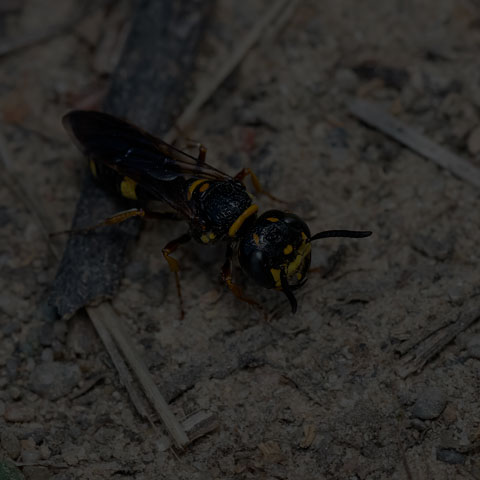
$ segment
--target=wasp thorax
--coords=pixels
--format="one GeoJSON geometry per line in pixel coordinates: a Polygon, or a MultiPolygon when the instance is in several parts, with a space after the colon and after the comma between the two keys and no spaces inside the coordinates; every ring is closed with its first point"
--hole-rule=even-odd
{"type": "Polygon", "coordinates": [[[272,288],[283,289],[296,286],[304,282],[310,265],[311,257],[310,230],[304,221],[294,214],[277,210],[270,210],[261,215],[240,241],[238,253],[241,267],[255,282],[266,288],[272,288]]]}

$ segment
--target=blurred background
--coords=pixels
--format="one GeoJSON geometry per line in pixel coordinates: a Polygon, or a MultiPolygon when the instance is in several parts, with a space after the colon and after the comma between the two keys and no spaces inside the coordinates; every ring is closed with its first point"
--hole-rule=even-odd
{"type": "MultiPolygon", "coordinates": [[[[480,6],[475,0],[364,0],[289,1],[186,127],[179,132],[177,145],[182,148],[191,138],[207,146],[209,163],[232,175],[247,166],[253,169],[264,186],[308,222],[312,232],[337,228],[374,231],[373,236],[365,240],[331,239],[313,246],[311,278],[298,295],[299,311],[294,317],[284,297],[273,291],[258,291],[237,268],[234,278],[269,311],[270,319],[232,297],[218,276],[224,259],[224,246],[206,247],[190,244],[179,251],[186,315],[180,322],[174,283],[160,249],[186,227],[172,222],[146,222],[138,239],[125,254],[126,269],[112,304],[155,380],[179,419],[203,409],[216,416],[219,427],[176,455],[161,442],[163,427],[153,412],[150,423],[138,416],[94,328],[84,316],[61,320],[47,300],[59,263],[48,243],[61,253],[68,238],[45,235],[69,228],[87,171],[86,162],[69,141],[60,120],[70,109],[101,109],[114,82],[123,83],[119,63],[138,13],[147,1],[1,0],[0,5],[0,369],[0,470],[10,479],[156,478],[423,479],[480,478],[479,362],[480,358],[479,241],[478,187],[365,124],[349,112],[353,99],[373,101],[380,109],[476,168],[480,167],[480,6]]],[[[223,66],[274,3],[265,1],[217,0],[208,11],[195,59],[176,109],[170,112],[170,125],[223,66]]],[[[260,197],[260,209],[279,208],[273,201],[260,197]]],[[[165,132],[153,125],[143,125],[157,135],[165,132]]],[[[92,210],[92,223],[100,220],[92,210]]]]}

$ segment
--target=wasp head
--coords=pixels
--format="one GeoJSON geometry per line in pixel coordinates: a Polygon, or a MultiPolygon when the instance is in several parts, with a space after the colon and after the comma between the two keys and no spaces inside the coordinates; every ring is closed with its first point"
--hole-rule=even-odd
{"type": "Polygon", "coordinates": [[[306,223],[295,214],[271,209],[260,216],[240,240],[238,250],[239,262],[243,270],[258,284],[266,288],[282,291],[287,297],[291,305],[292,313],[296,312],[297,302],[292,291],[302,286],[306,282],[311,260],[311,242],[320,238],[335,237],[352,237],[357,238],[369,236],[372,232],[363,232],[343,230],[334,230],[321,232],[312,236],[306,223]]]}

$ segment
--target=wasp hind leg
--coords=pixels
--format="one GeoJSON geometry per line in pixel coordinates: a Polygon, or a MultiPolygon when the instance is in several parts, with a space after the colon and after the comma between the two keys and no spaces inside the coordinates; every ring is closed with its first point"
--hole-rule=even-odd
{"type": "Polygon", "coordinates": [[[88,227],[78,229],[66,230],[50,234],[50,238],[51,237],[64,234],[85,234],[90,232],[96,229],[104,226],[108,226],[120,223],[130,218],[138,216],[143,217],[147,216],[147,212],[143,209],[139,208],[134,208],[128,210],[122,211],[95,224],[88,227]]]}
{"type": "Polygon", "coordinates": [[[244,183],[244,179],[248,176],[250,176],[254,188],[257,193],[266,195],[267,196],[274,201],[281,203],[286,204],[286,202],[276,197],[268,191],[264,190],[259,181],[257,176],[253,172],[250,168],[243,168],[240,172],[236,174],[234,178],[244,183]]]}
{"type": "Polygon", "coordinates": [[[139,208],[135,208],[119,212],[93,225],[83,228],[57,232],[50,234],[51,237],[64,234],[86,234],[101,227],[114,225],[134,217],[140,217],[152,219],[158,219],[181,220],[181,218],[173,212],[152,212],[139,208]]]}
{"type": "Polygon", "coordinates": [[[169,266],[171,271],[175,274],[176,287],[179,300],[180,314],[181,321],[184,317],[183,299],[181,291],[180,281],[179,276],[179,270],[180,270],[178,261],[174,258],[170,256],[179,246],[190,241],[191,237],[191,233],[186,233],[176,239],[169,242],[162,250],[163,255],[169,266]]]}

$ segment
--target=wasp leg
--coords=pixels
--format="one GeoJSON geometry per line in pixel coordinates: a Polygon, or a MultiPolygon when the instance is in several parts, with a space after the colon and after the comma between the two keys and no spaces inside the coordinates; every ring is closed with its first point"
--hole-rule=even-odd
{"type": "Polygon", "coordinates": [[[236,174],[234,178],[244,183],[244,179],[248,176],[250,176],[254,188],[257,193],[266,195],[271,199],[277,202],[287,204],[284,201],[279,199],[273,195],[269,192],[263,189],[257,177],[250,168],[243,168],[240,172],[236,174]]]}
{"type": "Polygon", "coordinates": [[[153,212],[147,211],[141,208],[134,208],[128,210],[122,211],[96,224],[84,228],[57,232],[50,234],[50,237],[65,234],[85,234],[104,226],[108,226],[120,223],[132,217],[139,217],[157,219],[182,220],[179,216],[173,212],[153,212]]]}
{"type": "MultiPolygon", "coordinates": [[[[237,298],[250,304],[258,308],[263,311],[262,307],[259,303],[252,299],[244,295],[242,290],[237,284],[233,283],[232,279],[233,261],[233,249],[230,244],[227,249],[225,262],[222,268],[222,279],[224,280],[228,287],[237,298]]],[[[267,312],[264,312],[265,317],[267,312]]]]}
{"type": "Polygon", "coordinates": [[[200,166],[201,165],[205,164],[206,159],[207,149],[202,143],[198,144],[198,153],[197,162],[200,166]]]}
{"type": "Polygon", "coordinates": [[[197,147],[198,149],[197,163],[198,165],[202,165],[205,163],[206,159],[207,149],[202,143],[189,139],[187,139],[186,146],[189,148],[193,147],[197,147]]]}
{"type": "Polygon", "coordinates": [[[186,233],[176,239],[169,242],[162,250],[163,255],[169,266],[171,271],[175,274],[175,278],[178,297],[179,297],[180,315],[180,319],[184,318],[183,300],[181,292],[181,289],[179,277],[179,269],[180,271],[178,261],[174,258],[169,255],[174,252],[179,246],[187,242],[191,239],[190,233],[186,233]]]}
{"type": "Polygon", "coordinates": [[[49,234],[51,237],[64,234],[84,234],[103,226],[115,225],[114,224],[120,223],[130,218],[137,216],[143,217],[147,216],[147,212],[143,209],[139,208],[135,208],[120,212],[98,223],[91,226],[79,229],[67,230],[62,231],[49,234]]]}

